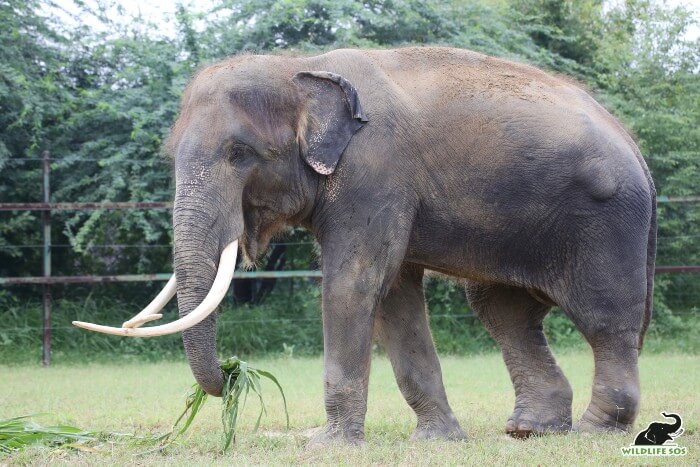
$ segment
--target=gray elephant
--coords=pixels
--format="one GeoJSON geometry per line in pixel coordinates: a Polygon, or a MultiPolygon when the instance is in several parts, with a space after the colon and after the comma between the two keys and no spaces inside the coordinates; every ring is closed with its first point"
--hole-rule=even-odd
{"type": "Polygon", "coordinates": [[[175,276],[153,305],[119,328],[76,323],[88,328],[130,336],[155,335],[182,330],[186,355],[196,380],[211,395],[221,395],[223,381],[215,347],[216,321],[214,310],[228,285],[239,239],[244,257],[251,263],[267,248],[270,238],[287,226],[303,226],[312,232],[322,248],[322,302],[327,426],[312,442],[363,443],[372,337],[376,334],[390,358],[400,390],[417,417],[416,438],[461,438],[465,435],[449,405],[425,309],[423,278],[426,269],[463,279],[471,306],[500,346],[515,389],[516,405],[505,430],[515,436],[572,429],[572,389],[548,348],[541,322],[552,306],[560,306],[592,346],[595,365],[592,399],[576,430],[628,430],[637,416],[640,396],[637,358],[651,315],[656,236],[655,187],[635,142],[612,116],[576,85],[531,67],[464,50],[426,47],[391,50],[339,50],[313,57],[240,55],[200,70],[183,93],[180,113],[166,146],[174,159],[176,186],[173,217],[175,276]],[[157,310],[177,290],[181,320],[161,326],[138,328],[142,323],[158,317],[157,310]]]}

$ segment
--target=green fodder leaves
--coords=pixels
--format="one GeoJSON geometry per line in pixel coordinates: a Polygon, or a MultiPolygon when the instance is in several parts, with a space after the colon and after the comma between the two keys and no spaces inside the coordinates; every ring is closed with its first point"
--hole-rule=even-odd
{"type": "Polygon", "coordinates": [[[175,429],[183,418],[187,415],[184,425],[180,429],[176,434],[175,437],[182,435],[189,428],[195,417],[207,399],[208,395],[197,383],[192,386],[193,391],[188,396],[186,400],[186,408],[173,425],[173,431],[165,436],[169,436],[175,429]]]}
{"type": "MultiPolygon", "coordinates": [[[[222,451],[226,452],[234,441],[236,429],[239,417],[245,406],[248,396],[252,390],[260,404],[260,408],[254,429],[257,430],[263,415],[267,413],[262,393],[261,378],[269,379],[276,385],[283,399],[287,428],[289,428],[289,417],[286,398],[279,382],[276,377],[269,372],[252,367],[246,362],[234,356],[223,361],[220,366],[224,376],[224,386],[222,396],[222,422],[224,431],[222,451]]],[[[164,441],[164,446],[173,442],[181,435],[185,433],[207,399],[207,395],[199,385],[195,384],[192,392],[188,395],[185,409],[176,421],[171,432],[159,438],[164,441]],[[184,418],[184,425],[176,431],[177,427],[184,418]]]]}
{"type": "MultiPolygon", "coordinates": [[[[196,383],[186,399],[185,408],[173,425],[171,431],[163,435],[140,437],[130,434],[91,432],[67,425],[43,426],[31,420],[30,415],[0,420],[0,455],[17,451],[36,444],[53,447],[59,447],[95,451],[87,445],[107,440],[132,443],[150,445],[157,444],[156,448],[147,450],[144,454],[163,450],[188,430],[208,398],[208,394],[196,383]]],[[[236,357],[232,357],[220,363],[224,378],[224,387],[222,397],[223,451],[226,452],[234,442],[239,417],[245,406],[248,395],[252,392],[258,399],[261,407],[253,430],[257,430],[263,416],[267,411],[263,397],[261,381],[265,378],[273,382],[277,387],[283,399],[287,428],[289,428],[289,417],[286,398],[278,379],[269,372],[252,367],[236,357]]]]}
{"type": "Polygon", "coordinates": [[[73,447],[80,448],[74,443],[97,440],[97,434],[85,431],[75,427],[66,425],[46,426],[41,425],[31,420],[30,415],[5,419],[0,419],[0,454],[5,454],[22,449],[28,446],[36,444],[51,446],[73,447]]]}
{"type": "Polygon", "coordinates": [[[112,432],[88,431],[73,426],[60,424],[51,426],[44,426],[31,419],[37,415],[26,415],[5,419],[0,419],[0,456],[23,450],[31,446],[42,446],[52,448],[70,449],[96,453],[102,453],[106,452],[99,449],[99,445],[107,444],[111,446],[118,444],[152,444],[161,442],[164,437],[144,436],[137,436],[133,434],[112,432]]]}

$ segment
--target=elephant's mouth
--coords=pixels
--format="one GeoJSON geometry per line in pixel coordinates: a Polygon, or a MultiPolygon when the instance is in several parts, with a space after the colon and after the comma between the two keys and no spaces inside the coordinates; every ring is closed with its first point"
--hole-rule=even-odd
{"type": "Polygon", "coordinates": [[[241,238],[241,250],[242,256],[240,265],[242,269],[246,270],[255,269],[256,261],[258,257],[259,247],[259,243],[254,239],[244,234],[241,238]]]}
{"type": "Polygon", "coordinates": [[[284,231],[285,227],[285,223],[281,222],[276,222],[268,225],[258,225],[246,226],[241,237],[241,251],[243,256],[241,266],[244,269],[252,269],[256,267],[258,260],[267,250],[272,239],[284,231]]]}

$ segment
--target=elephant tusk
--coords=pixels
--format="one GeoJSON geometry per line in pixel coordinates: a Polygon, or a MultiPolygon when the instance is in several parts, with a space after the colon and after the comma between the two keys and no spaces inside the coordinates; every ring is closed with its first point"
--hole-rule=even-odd
{"type": "MultiPolygon", "coordinates": [[[[226,294],[233,278],[238,248],[237,240],[228,245],[222,252],[216,276],[209,292],[200,305],[187,315],[173,322],[157,326],[143,328],[133,327],[125,327],[119,328],[77,321],[73,321],[73,325],[89,330],[108,334],[135,337],[151,337],[171,334],[183,331],[201,322],[215,310],[226,294]]],[[[146,322],[157,318],[153,314],[148,317],[146,322]]]]}
{"type": "Polygon", "coordinates": [[[172,298],[176,294],[177,286],[176,277],[174,273],[173,275],[159,294],[154,298],[152,302],[139,313],[129,320],[122,324],[122,328],[136,328],[147,322],[162,318],[162,314],[158,314],[172,298]]]}

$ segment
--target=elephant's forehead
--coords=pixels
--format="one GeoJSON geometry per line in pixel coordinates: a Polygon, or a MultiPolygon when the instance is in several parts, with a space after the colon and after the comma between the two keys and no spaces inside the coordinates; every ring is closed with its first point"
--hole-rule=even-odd
{"type": "Polygon", "coordinates": [[[194,96],[229,95],[233,92],[242,93],[247,90],[265,87],[277,87],[283,83],[287,75],[285,71],[288,67],[287,63],[279,57],[269,56],[244,55],[211,65],[198,72],[190,84],[191,92],[194,96]]]}
{"type": "Polygon", "coordinates": [[[236,83],[232,75],[220,72],[209,74],[198,74],[192,81],[183,97],[183,106],[190,107],[208,104],[214,101],[222,101],[236,83]]]}

